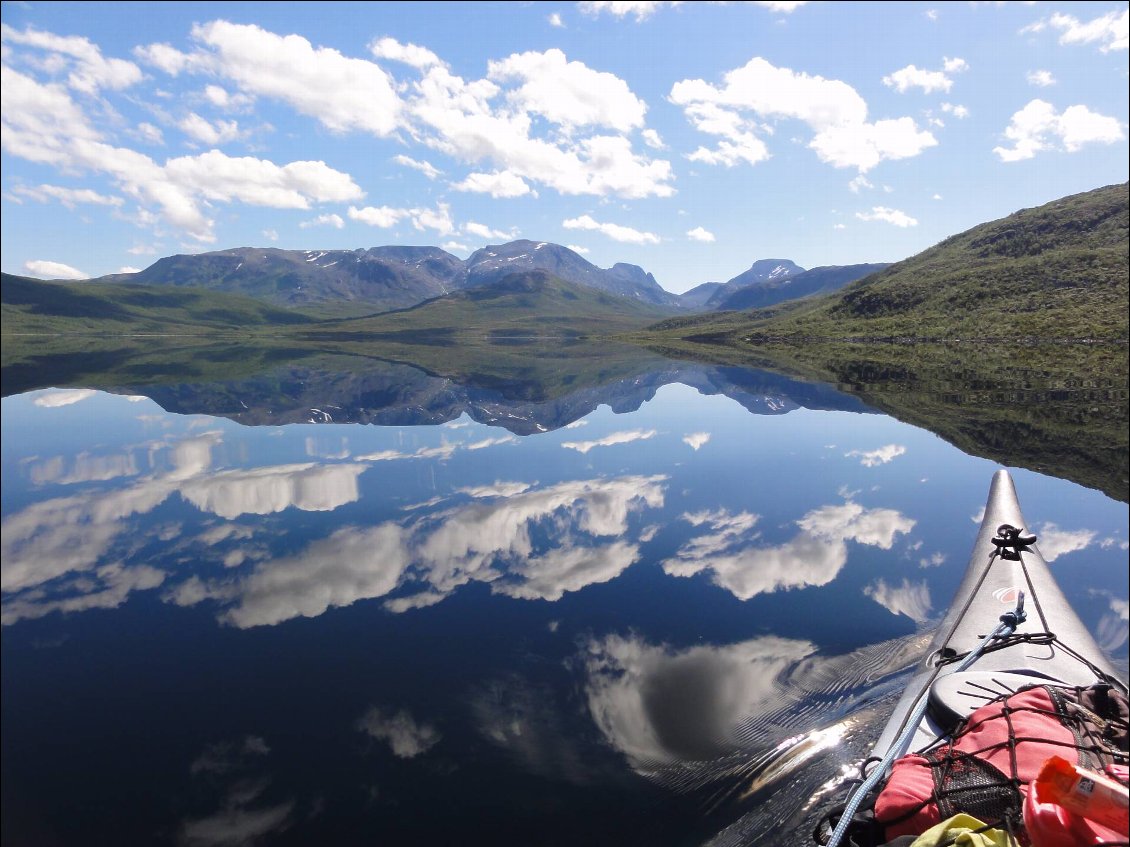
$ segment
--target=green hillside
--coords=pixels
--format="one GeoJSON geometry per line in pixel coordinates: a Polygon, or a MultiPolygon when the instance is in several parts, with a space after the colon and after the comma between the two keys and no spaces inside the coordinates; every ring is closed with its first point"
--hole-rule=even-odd
{"type": "Polygon", "coordinates": [[[825,343],[741,345],[677,342],[652,347],[660,355],[719,365],[765,369],[798,379],[830,384],[896,419],[931,431],[964,452],[1012,467],[1023,467],[1096,489],[1124,503],[1130,498],[1130,451],[1127,426],[1128,362],[1124,345],[1055,343],[1015,345],[989,345],[973,342],[898,344],[829,342],[825,343]]]}
{"type": "Polygon", "coordinates": [[[564,281],[542,270],[514,274],[495,283],[435,298],[412,308],[368,317],[320,321],[317,315],[276,307],[257,299],[192,287],[45,282],[6,274],[1,278],[2,330],[5,335],[54,335],[213,334],[232,331],[248,334],[347,340],[379,337],[404,343],[473,343],[544,338],[574,338],[620,333],[641,328],[671,314],[672,310],[564,281]]]}
{"type": "Polygon", "coordinates": [[[443,344],[486,339],[497,342],[538,338],[596,336],[638,329],[671,314],[672,310],[568,282],[544,271],[537,270],[513,274],[488,286],[471,288],[434,299],[408,309],[365,318],[322,323],[317,329],[336,334],[360,335],[443,344]]]}
{"type": "Polygon", "coordinates": [[[1128,338],[1130,208],[1128,184],[1119,184],[1058,200],[1037,208],[1022,210],[1000,220],[980,225],[828,296],[759,311],[676,318],[654,327],[657,336],[716,341],[754,342],[811,339],[863,340],[891,338],[989,340],[1124,340],[1128,338]]]}
{"type": "Polygon", "coordinates": [[[45,282],[4,273],[0,279],[0,325],[4,334],[113,334],[232,330],[258,326],[294,327],[309,324],[314,319],[301,313],[283,309],[246,297],[199,289],[156,286],[45,282]]]}

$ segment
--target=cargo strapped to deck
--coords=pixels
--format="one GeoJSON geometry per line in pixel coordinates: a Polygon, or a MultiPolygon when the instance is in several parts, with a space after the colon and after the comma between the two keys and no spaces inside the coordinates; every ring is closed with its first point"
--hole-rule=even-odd
{"type": "MultiPolygon", "coordinates": [[[[882,844],[900,836],[917,835],[959,812],[968,813],[1016,838],[1022,830],[1022,807],[1029,785],[1047,759],[1054,754],[1097,773],[1112,765],[1127,766],[1130,707],[1123,692],[1104,683],[1080,689],[1050,685],[1031,685],[997,698],[975,710],[959,727],[952,739],[925,751],[904,756],[897,761],[869,811],[857,815],[848,830],[846,843],[866,847],[882,844]]],[[[1125,836],[1113,843],[1125,842],[1125,836]]]]}

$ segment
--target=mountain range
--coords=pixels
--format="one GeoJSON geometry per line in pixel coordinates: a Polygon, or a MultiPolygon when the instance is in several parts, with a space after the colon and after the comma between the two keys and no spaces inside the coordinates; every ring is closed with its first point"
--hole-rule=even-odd
{"type": "Polygon", "coordinates": [[[608,269],[600,269],[566,247],[549,243],[521,240],[480,248],[465,261],[437,247],[409,247],[389,246],[352,250],[285,250],[273,248],[237,248],[209,253],[169,256],[136,273],[110,275],[94,279],[91,283],[169,285],[241,294],[287,308],[322,307],[332,313],[357,315],[405,308],[457,291],[491,285],[518,272],[543,271],[570,282],[653,305],[679,308],[679,297],[664,290],[651,274],[634,265],[619,263],[608,269]]]}
{"type": "Polygon", "coordinates": [[[293,332],[326,339],[348,333],[380,335],[418,343],[438,339],[567,338],[636,331],[652,324],[649,343],[742,344],[805,339],[1126,340],[1127,332],[1128,268],[1128,185],[1124,183],[1065,198],[974,227],[901,262],[804,269],[787,259],[762,259],[726,283],[707,283],[680,297],[665,291],[651,274],[632,264],[599,269],[570,249],[546,242],[516,241],[480,249],[464,261],[436,247],[383,247],[351,251],[297,251],[245,248],[162,259],[143,271],[82,282],[46,282],[2,275],[3,332],[41,335],[232,331],[293,332]]]}
{"type": "Polygon", "coordinates": [[[493,285],[515,273],[543,271],[567,282],[670,310],[696,311],[747,308],[731,298],[743,293],[758,307],[834,289],[885,265],[859,265],[835,269],[839,274],[810,276],[823,268],[808,271],[787,259],[757,259],[750,268],[724,283],[705,283],[680,296],[664,290],[652,274],[635,265],[620,262],[607,269],[597,267],[569,248],[547,242],[520,240],[487,246],[463,260],[439,248],[387,246],[353,250],[286,250],[274,248],[237,248],[206,253],[169,256],[138,272],[103,276],[89,281],[95,284],[173,286],[244,295],[278,307],[303,310],[326,317],[358,316],[407,308],[455,292],[493,285]]]}

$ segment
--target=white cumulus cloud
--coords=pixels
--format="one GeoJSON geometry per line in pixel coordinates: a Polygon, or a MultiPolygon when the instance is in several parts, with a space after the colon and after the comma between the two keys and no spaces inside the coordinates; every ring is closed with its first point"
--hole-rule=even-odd
{"type": "Polygon", "coordinates": [[[567,129],[582,126],[601,126],[625,132],[643,125],[647,105],[632,93],[627,83],[610,73],[595,71],[579,61],[569,61],[560,49],[550,49],[541,53],[533,51],[513,55],[489,65],[488,78],[495,82],[516,82],[519,86],[508,91],[507,100],[522,111],[539,115],[567,129]]]}
{"type": "Polygon", "coordinates": [[[300,35],[281,36],[258,27],[219,20],[193,27],[192,36],[205,51],[200,62],[239,86],[243,93],[253,96],[281,100],[300,112],[316,119],[332,131],[363,130],[382,137],[390,135],[400,127],[401,102],[392,79],[382,68],[372,62],[348,57],[331,48],[316,47],[300,35]]]}
{"type": "Polygon", "coordinates": [[[33,276],[46,279],[84,279],[89,278],[89,274],[63,263],[47,260],[30,260],[24,263],[25,269],[33,276]]]}
{"type": "Polygon", "coordinates": [[[716,241],[714,234],[700,226],[687,231],[686,235],[693,240],[708,243],[716,241]]]}
{"type": "MultiPolygon", "coordinates": [[[[581,0],[577,5],[581,12],[587,15],[594,16],[606,13],[619,18],[631,16],[638,22],[644,21],[663,8],[674,8],[684,5],[683,0],[581,0]]],[[[807,0],[746,0],[747,5],[762,7],[772,12],[788,14],[807,4],[807,0]]]]}
{"type": "Polygon", "coordinates": [[[663,7],[672,8],[682,5],[682,0],[583,0],[577,4],[581,12],[587,15],[596,16],[602,13],[607,13],[619,18],[623,18],[630,15],[635,17],[637,21],[644,21],[663,7]]]}
{"type": "Polygon", "coordinates": [[[562,226],[567,229],[598,231],[615,241],[636,244],[659,244],[661,239],[655,234],[616,224],[598,222],[588,215],[581,216],[563,221],[562,226]]]}
{"type": "Polygon", "coordinates": [[[29,27],[21,32],[6,24],[0,24],[0,36],[4,42],[30,47],[45,51],[56,58],[55,68],[66,73],[66,82],[69,87],[84,94],[95,95],[102,89],[121,90],[132,86],[141,81],[143,74],[137,65],[126,60],[104,57],[98,46],[84,37],[76,36],[62,36],[29,27]]]}
{"type": "Polygon", "coordinates": [[[1058,114],[1051,103],[1036,98],[1012,116],[1010,124],[1004,133],[1012,147],[997,146],[993,150],[1003,162],[1014,162],[1033,158],[1037,153],[1047,151],[1078,152],[1085,145],[1097,143],[1110,144],[1123,140],[1126,135],[1118,119],[1093,112],[1083,105],[1073,105],[1058,114]]]}
{"type": "Polygon", "coordinates": [[[207,145],[217,145],[240,139],[244,136],[236,121],[228,121],[220,120],[213,123],[192,111],[178,123],[179,128],[193,139],[207,145]]]}
{"type": "Polygon", "coordinates": [[[420,231],[433,230],[441,236],[448,236],[456,233],[456,226],[451,214],[450,205],[440,202],[433,208],[394,208],[386,206],[378,207],[359,207],[351,206],[347,209],[347,215],[350,219],[372,226],[386,229],[394,226],[404,219],[410,222],[414,228],[420,231]]]}
{"type": "Polygon", "coordinates": [[[888,223],[901,228],[916,226],[919,222],[914,218],[899,210],[880,206],[876,206],[869,212],[857,212],[855,216],[858,220],[869,221],[878,221],[888,223]]]}
{"type": "Polygon", "coordinates": [[[370,45],[371,58],[352,58],[330,48],[317,47],[299,35],[279,35],[258,27],[219,20],[193,28],[194,49],[186,53],[160,43],[137,49],[136,55],[166,73],[204,73],[236,89],[239,96],[276,100],[314,119],[333,132],[364,132],[383,138],[399,133],[476,169],[460,186],[461,190],[486,191],[500,197],[532,193],[531,185],[546,185],[563,194],[617,195],[628,198],[673,195],[671,163],[636,153],[624,132],[642,128],[646,105],[621,78],[570,59],[559,49],[516,53],[487,63],[486,77],[468,80],[454,74],[446,63],[428,49],[383,37],[370,45]],[[375,60],[395,64],[394,70],[408,78],[395,77],[375,60]],[[501,174],[494,182],[483,188],[487,176],[501,174]]]}
{"type": "Polygon", "coordinates": [[[476,222],[470,221],[463,225],[464,232],[485,239],[498,239],[513,240],[515,233],[494,229],[486,225],[476,222]]]}
{"type": "Polygon", "coordinates": [[[350,219],[372,226],[386,229],[394,226],[407,215],[407,210],[391,208],[386,206],[378,207],[367,207],[359,208],[352,206],[347,210],[347,214],[350,219]]]}
{"type": "MultiPolygon", "coordinates": [[[[1108,52],[1126,50],[1130,47],[1130,10],[1123,9],[1121,12],[1113,11],[1086,22],[1081,21],[1070,14],[1056,13],[1046,20],[1046,25],[1061,32],[1059,42],[1066,45],[1098,43],[1101,52],[1108,52]]],[[[1038,32],[1044,22],[1026,29],[1038,32]]]]}
{"type": "Polygon", "coordinates": [[[885,160],[912,157],[938,142],[928,131],[920,130],[910,117],[868,122],[868,106],[858,92],[845,82],[774,66],[765,59],[757,56],[742,67],[724,73],[722,86],[699,79],[687,79],[676,83],[670,91],[669,101],[683,108],[688,120],[700,131],[721,138],[715,148],[698,147],[688,158],[710,164],[732,165],[743,161],[754,165],[770,156],[762,136],[767,134],[766,121],[797,120],[807,125],[814,134],[808,145],[820,160],[837,167],[855,167],[863,173],[885,160]]]}
{"type": "Polygon", "coordinates": [[[453,189],[466,192],[489,194],[492,198],[514,198],[530,194],[537,195],[523,178],[512,172],[504,171],[487,173],[471,173],[463,180],[452,185],[453,189]]]}
{"type": "Polygon", "coordinates": [[[926,94],[936,91],[949,91],[952,86],[953,82],[943,71],[933,71],[917,68],[913,63],[883,78],[882,82],[900,93],[904,93],[912,88],[919,88],[926,94]]]}
{"type": "Polygon", "coordinates": [[[651,128],[642,130],[641,136],[649,147],[659,150],[665,150],[666,146],[661,137],[657,131],[651,128]]]}
{"type": "Polygon", "coordinates": [[[79,204],[87,204],[118,207],[125,201],[120,197],[101,194],[91,189],[75,189],[53,185],[43,184],[34,187],[26,186],[19,186],[13,189],[14,194],[31,198],[41,202],[56,200],[66,207],[72,209],[79,204]]]}
{"type": "Polygon", "coordinates": [[[426,161],[414,159],[405,155],[398,155],[392,160],[396,163],[417,171],[425,175],[428,179],[433,180],[437,178],[442,172],[426,161]]]}
{"type": "Polygon", "coordinates": [[[342,229],[345,225],[344,220],[338,215],[333,213],[320,215],[316,218],[304,221],[299,223],[299,227],[304,229],[321,226],[330,226],[337,229],[342,229]]]}
{"type": "Polygon", "coordinates": [[[55,84],[44,84],[6,66],[2,81],[4,106],[2,146],[10,155],[71,171],[88,171],[106,174],[125,193],[145,207],[156,207],[165,221],[200,241],[214,241],[213,223],[204,206],[217,202],[236,202],[275,208],[307,209],[314,202],[340,201],[361,198],[362,192],[348,175],[317,161],[300,161],[282,165],[251,157],[233,158],[215,149],[199,155],[169,159],[163,165],[134,150],[107,144],[66,90],[55,84]]]}
{"type": "Polygon", "coordinates": [[[425,69],[435,66],[444,64],[436,54],[426,48],[410,43],[404,44],[390,37],[384,37],[373,42],[370,46],[370,51],[375,57],[400,62],[418,69],[425,69]]]}

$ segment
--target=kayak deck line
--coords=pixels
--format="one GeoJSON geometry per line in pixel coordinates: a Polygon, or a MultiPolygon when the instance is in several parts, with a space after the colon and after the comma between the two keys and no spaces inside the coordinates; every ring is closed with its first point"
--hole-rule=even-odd
{"type": "MultiPolygon", "coordinates": [[[[841,809],[828,813],[813,834],[817,844],[839,847],[866,802],[873,803],[895,763],[914,750],[914,755],[936,752],[959,737],[969,716],[986,705],[1004,701],[1012,695],[1042,685],[1079,689],[1105,685],[1126,695],[1128,687],[1067,602],[1038,549],[1037,536],[1024,533],[1025,522],[1009,472],[1001,470],[994,475],[982,522],[965,575],[937,632],[873,750],[873,755],[861,764],[858,783],[841,809]],[[988,622],[1000,621],[986,636],[988,622]],[[826,841],[823,826],[833,830],[826,841]],[[1026,600],[1034,613],[1029,619],[1026,600]]],[[[1115,756],[1127,762],[1127,751],[1115,751],[1115,756]]],[[[1014,756],[1012,780],[1018,783],[1014,756]]],[[[1013,825],[1005,823],[1011,838],[1013,825]]]]}
{"type": "MultiPolygon", "coordinates": [[[[885,776],[895,760],[906,753],[930,704],[931,687],[922,693],[910,713],[908,720],[904,721],[904,728],[896,741],[848,802],[827,847],[837,847],[845,834],[859,807],[867,796],[885,776]]],[[[961,673],[972,665],[996,639],[1010,636],[1017,625],[1027,619],[1023,607],[1024,594],[1020,592],[1016,609],[1001,616],[1001,623],[972,651],[963,658],[953,674],[961,673]]]]}

